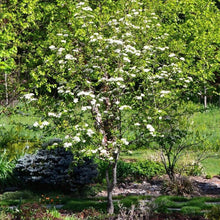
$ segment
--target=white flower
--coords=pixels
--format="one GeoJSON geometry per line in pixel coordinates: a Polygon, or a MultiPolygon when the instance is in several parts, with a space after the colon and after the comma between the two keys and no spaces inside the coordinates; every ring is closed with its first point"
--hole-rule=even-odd
{"type": "Polygon", "coordinates": [[[87,135],[90,137],[95,133],[92,129],[88,129],[87,131],[87,135]]]}
{"type": "MultiPolygon", "coordinates": [[[[115,82],[119,81],[123,81],[125,80],[121,77],[116,77],[114,78],[112,77],[107,80],[110,82],[115,82]]],[[[104,79],[105,79],[105,78],[104,77],[104,79]]]]}
{"type": "Polygon", "coordinates": [[[118,101],[115,102],[116,106],[117,105],[121,103],[118,101]]]}
{"type": "Polygon", "coordinates": [[[66,40],[61,40],[62,43],[66,43],[66,40]]]}
{"type": "Polygon", "coordinates": [[[85,111],[93,108],[90,106],[82,106],[81,110],[84,111],[85,111]]]}
{"type": "Polygon", "coordinates": [[[58,33],[57,36],[62,36],[63,34],[62,33],[58,33]]]}
{"type": "Polygon", "coordinates": [[[129,58],[125,57],[123,57],[123,59],[125,62],[129,62],[130,63],[131,62],[129,58]]]}
{"type": "Polygon", "coordinates": [[[78,102],[78,98],[74,98],[73,102],[76,103],[78,102]]]}
{"type": "Polygon", "coordinates": [[[52,44],[49,48],[49,49],[54,50],[57,48],[53,45],[52,44]]]}
{"type": "Polygon", "coordinates": [[[96,101],[94,98],[91,102],[92,105],[95,105],[96,101]]]}
{"type": "Polygon", "coordinates": [[[95,150],[91,150],[91,153],[95,153],[93,154],[97,153],[97,149],[95,150]]]}
{"type": "Polygon", "coordinates": [[[140,123],[136,123],[133,125],[137,126],[140,126],[140,123]]]}
{"type": "Polygon", "coordinates": [[[124,138],[121,139],[121,140],[123,144],[128,145],[130,143],[124,138]]]}
{"type": "Polygon", "coordinates": [[[163,94],[167,94],[171,92],[169,91],[163,90],[159,93],[163,94]]]}
{"type": "Polygon", "coordinates": [[[59,64],[63,64],[64,62],[64,60],[59,60],[58,62],[59,64]]]}
{"type": "Polygon", "coordinates": [[[122,106],[118,109],[121,110],[122,110],[126,108],[131,109],[132,109],[130,106],[126,105],[122,106]]]}
{"type": "Polygon", "coordinates": [[[69,139],[70,137],[71,136],[67,135],[66,134],[65,139],[69,139]]]}
{"type": "Polygon", "coordinates": [[[167,94],[169,94],[171,92],[169,91],[162,90],[160,93],[162,94],[159,96],[163,97],[167,94]]]}
{"type": "Polygon", "coordinates": [[[146,45],[142,48],[146,50],[151,50],[153,48],[151,46],[147,45],[146,45]]]}
{"type": "Polygon", "coordinates": [[[74,142],[80,142],[80,138],[78,136],[74,136],[73,139],[74,142]]]}
{"type": "Polygon", "coordinates": [[[42,125],[45,126],[49,125],[49,122],[45,121],[44,122],[43,120],[42,125]]]}
{"type": "Polygon", "coordinates": [[[77,4],[77,7],[80,6],[84,5],[85,3],[86,2],[81,2],[77,4]]]}
{"type": "Polygon", "coordinates": [[[30,94],[25,94],[23,97],[26,99],[31,100],[33,98],[31,97],[35,95],[32,93],[28,93],[30,94]]]}
{"type": "Polygon", "coordinates": [[[88,11],[93,11],[92,8],[87,6],[87,7],[82,8],[83,10],[88,11]]]}
{"type": "Polygon", "coordinates": [[[146,128],[147,126],[147,128],[150,132],[154,132],[155,130],[152,125],[148,124],[147,124],[146,128]]]}
{"type": "Polygon", "coordinates": [[[65,59],[70,60],[74,60],[75,58],[70,54],[66,54],[65,59]]]}
{"type": "Polygon", "coordinates": [[[142,100],[142,96],[136,96],[135,98],[138,100],[142,100]]]}
{"type": "Polygon", "coordinates": [[[64,148],[68,148],[72,146],[72,143],[66,142],[64,144],[64,148]]]}
{"type": "Polygon", "coordinates": [[[77,96],[85,95],[86,96],[91,96],[93,99],[95,97],[94,93],[93,95],[91,91],[88,92],[82,91],[78,93],[77,96]]]}
{"type": "Polygon", "coordinates": [[[62,51],[66,50],[64,49],[66,48],[59,48],[58,51],[58,53],[56,54],[61,55],[62,51]]]}
{"type": "Polygon", "coordinates": [[[185,58],[181,57],[180,56],[180,60],[185,61],[185,58]]]}
{"type": "Polygon", "coordinates": [[[36,121],[33,125],[34,127],[38,127],[39,125],[38,121],[37,123],[36,121]]]}
{"type": "Polygon", "coordinates": [[[51,112],[50,113],[49,111],[48,116],[57,117],[55,118],[60,118],[62,114],[63,113],[58,113],[58,114],[51,112]]]}
{"type": "Polygon", "coordinates": [[[121,40],[108,39],[108,40],[110,44],[114,44],[114,43],[119,45],[123,45],[123,41],[121,40]]]}
{"type": "Polygon", "coordinates": [[[68,37],[68,34],[65,34],[62,36],[67,37],[68,37]]]}
{"type": "Polygon", "coordinates": [[[108,153],[107,152],[105,149],[101,149],[103,150],[100,150],[100,155],[105,155],[106,157],[108,153]]]}
{"type": "Polygon", "coordinates": [[[173,53],[172,53],[168,56],[170,57],[174,57],[177,56],[173,53]]]}

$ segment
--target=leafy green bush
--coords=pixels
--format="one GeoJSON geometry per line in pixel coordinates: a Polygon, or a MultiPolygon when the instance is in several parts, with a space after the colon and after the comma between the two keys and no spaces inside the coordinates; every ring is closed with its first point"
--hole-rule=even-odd
{"type": "Polygon", "coordinates": [[[183,214],[196,215],[201,213],[201,208],[200,207],[192,206],[185,206],[181,208],[181,211],[183,214]]]}
{"type": "Polygon", "coordinates": [[[14,169],[15,165],[14,161],[9,160],[6,154],[7,154],[5,149],[1,155],[0,153],[0,186],[3,187],[7,185],[8,185],[9,181],[11,181],[12,177],[13,167],[14,169]]]}
{"type": "MultiPolygon", "coordinates": [[[[117,177],[119,182],[124,182],[122,181],[128,180],[135,181],[145,179],[150,179],[155,176],[158,175],[164,174],[165,172],[163,165],[161,163],[152,161],[151,160],[147,160],[143,162],[125,162],[121,160],[119,162],[118,160],[117,171],[117,177]]],[[[104,161],[100,160],[97,160],[98,168],[99,173],[97,181],[102,182],[105,177],[105,168],[106,170],[108,164],[104,161]]]]}
{"type": "Polygon", "coordinates": [[[20,125],[14,125],[9,129],[2,129],[2,127],[0,127],[0,150],[2,151],[5,149],[7,149],[7,153],[6,151],[7,156],[11,159],[17,159],[26,152],[33,152],[38,146],[39,148],[40,143],[38,139],[34,137],[31,137],[27,131],[20,125]]]}

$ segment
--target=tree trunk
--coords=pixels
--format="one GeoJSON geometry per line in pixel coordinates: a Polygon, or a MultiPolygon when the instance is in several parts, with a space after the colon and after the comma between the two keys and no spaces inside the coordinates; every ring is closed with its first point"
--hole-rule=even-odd
{"type": "Polygon", "coordinates": [[[204,88],[204,107],[206,110],[207,106],[207,90],[205,86],[204,88]]]}
{"type": "Polygon", "coordinates": [[[6,107],[9,103],[8,96],[8,88],[7,79],[7,75],[5,72],[5,95],[6,101],[5,99],[6,103],[5,101],[6,107]]]}
{"type": "Polygon", "coordinates": [[[119,153],[118,151],[115,155],[115,159],[114,163],[109,166],[110,167],[112,172],[111,171],[112,176],[110,180],[109,175],[109,170],[107,167],[106,172],[107,189],[107,210],[108,214],[113,214],[114,212],[114,207],[113,203],[112,194],[113,190],[117,183],[117,163],[119,155],[119,153]]]}
{"type": "Polygon", "coordinates": [[[112,195],[113,188],[111,186],[109,189],[108,187],[107,198],[107,213],[109,214],[113,214],[114,212],[114,206],[113,202],[112,195]]]}

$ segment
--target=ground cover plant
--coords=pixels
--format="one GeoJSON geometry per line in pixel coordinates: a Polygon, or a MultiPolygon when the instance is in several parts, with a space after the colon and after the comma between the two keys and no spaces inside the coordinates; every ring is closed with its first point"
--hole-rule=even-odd
{"type": "MultiPolygon", "coordinates": [[[[28,215],[35,215],[38,211],[40,216],[48,216],[48,219],[52,219],[56,217],[63,219],[61,216],[65,209],[67,213],[72,216],[70,219],[77,219],[81,216],[89,217],[89,213],[94,215],[94,219],[104,219],[109,218],[106,214],[106,209],[107,205],[106,198],[101,197],[87,198],[77,198],[70,195],[62,194],[58,192],[45,192],[44,194],[40,194],[40,192],[22,191],[15,192],[5,193],[0,196],[0,201],[1,211],[6,214],[11,212],[5,207],[16,206],[21,211],[13,214],[19,216],[28,217],[28,215]],[[56,205],[62,205],[61,210],[56,209],[56,205]]],[[[220,202],[220,198],[197,197],[193,198],[176,196],[161,196],[156,198],[149,196],[118,196],[113,198],[116,209],[116,215],[122,215],[123,212],[124,217],[128,216],[132,206],[137,208],[133,210],[138,210],[141,215],[140,209],[144,215],[155,216],[163,214],[181,213],[188,216],[212,216],[212,210],[218,210],[216,204],[220,202]],[[139,201],[142,205],[142,208],[139,207],[139,201]]],[[[91,214],[89,219],[93,219],[91,214]]]]}

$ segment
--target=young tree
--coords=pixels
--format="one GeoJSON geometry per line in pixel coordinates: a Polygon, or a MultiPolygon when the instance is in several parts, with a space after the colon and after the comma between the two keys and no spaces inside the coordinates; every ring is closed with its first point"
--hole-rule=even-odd
{"type": "MultiPolygon", "coordinates": [[[[180,57],[169,48],[166,41],[168,34],[163,30],[158,18],[154,12],[145,8],[146,4],[142,1],[126,1],[122,0],[117,2],[107,1],[100,2],[99,6],[92,9],[87,1],[78,3],[72,2],[62,3],[63,10],[68,11],[69,16],[66,22],[55,23],[48,27],[51,31],[48,35],[48,50],[44,58],[44,64],[40,65],[31,72],[33,78],[34,90],[39,96],[38,103],[45,118],[52,118],[50,130],[47,121],[36,122],[33,126],[45,129],[55,135],[62,129],[66,134],[64,147],[71,148],[79,153],[96,154],[102,159],[108,162],[106,173],[108,200],[108,213],[114,213],[114,208],[112,198],[112,192],[117,182],[116,175],[117,164],[121,150],[131,143],[137,141],[137,136],[148,139],[158,134],[153,125],[171,116],[170,109],[175,110],[192,80],[180,70],[185,58],[180,57]],[[45,95],[40,96],[45,89],[48,89],[45,95]],[[138,135],[129,135],[133,131],[138,135]]],[[[34,94],[24,96],[31,101],[34,94]]]]}

